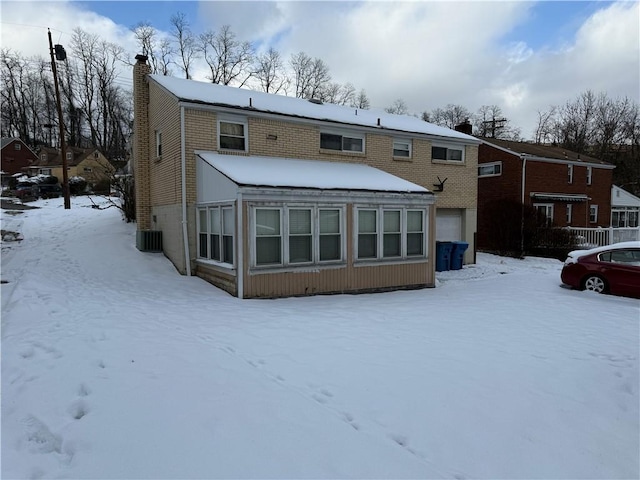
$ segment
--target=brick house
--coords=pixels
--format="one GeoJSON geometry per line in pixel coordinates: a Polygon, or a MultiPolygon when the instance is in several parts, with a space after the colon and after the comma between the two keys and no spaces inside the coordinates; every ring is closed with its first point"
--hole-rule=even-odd
{"type": "Polygon", "coordinates": [[[557,226],[586,227],[606,227],[610,226],[612,174],[614,166],[598,159],[575,153],[559,147],[495,139],[483,139],[479,147],[478,170],[478,248],[483,249],[491,248],[491,229],[495,227],[495,221],[501,205],[508,202],[532,206],[547,217],[550,223],[557,226]]]}
{"type": "Polygon", "coordinates": [[[134,70],[134,123],[133,154],[138,226],[137,247],[142,250],[161,232],[162,250],[182,274],[199,276],[241,298],[266,297],[427,287],[435,285],[435,253],[436,227],[441,218],[457,218],[457,230],[449,228],[452,239],[471,243],[465,261],[472,262],[476,224],[477,166],[478,139],[413,118],[334,105],[214,84],[150,74],[146,57],[139,55],[134,70]],[[431,189],[446,179],[441,192],[431,189]]]}
{"type": "MultiPolygon", "coordinates": [[[[85,179],[89,185],[94,185],[99,182],[109,179],[115,170],[108,160],[98,149],[94,148],[85,149],[67,146],[66,150],[67,162],[67,173],[69,178],[79,176],[85,179]]],[[[56,177],[61,181],[63,177],[63,164],[60,150],[52,147],[41,147],[38,153],[37,159],[29,168],[29,172],[32,176],[37,174],[52,175],[56,177]]]]}
{"type": "Polygon", "coordinates": [[[17,174],[23,173],[33,162],[37,160],[37,156],[20,138],[1,138],[1,164],[3,184],[5,184],[5,179],[17,174]]]}

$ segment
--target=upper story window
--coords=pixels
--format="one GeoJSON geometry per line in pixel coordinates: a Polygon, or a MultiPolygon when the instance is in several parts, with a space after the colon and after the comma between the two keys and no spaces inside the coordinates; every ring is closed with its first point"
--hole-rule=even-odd
{"type": "Polygon", "coordinates": [[[162,156],[162,133],[159,129],[155,131],[156,149],[156,157],[159,157],[158,158],[162,156]]]}
{"type": "Polygon", "coordinates": [[[19,151],[20,149],[21,151],[21,144],[16,142],[14,145],[14,149],[19,151]]]}
{"type": "Polygon", "coordinates": [[[592,223],[597,223],[598,219],[598,206],[596,205],[591,205],[589,208],[589,222],[592,223]]]}
{"type": "Polygon", "coordinates": [[[478,177],[486,177],[497,176],[501,175],[502,171],[502,162],[493,162],[495,163],[481,164],[478,167],[478,177]]]}
{"type": "Polygon", "coordinates": [[[38,170],[38,173],[44,175],[51,175],[52,173],[52,169],[48,168],[43,168],[38,170]]]}
{"type": "Polygon", "coordinates": [[[568,165],[568,183],[571,184],[573,183],[573,165],[568,165]]]}
{"type": "Polygon", "coordinates": [[[73,156],[73,153],[71,152],[67,152],[66,155],[66,159],[68,160],[72,160],[73,156]]]}
{"type": "Polygon", "coordinates": [[[330,150],[349,152],[353,152],[364,153],[364,135],[321,132],[320,135],[320,148],[330,150]]]}
{"type": "Polygon", "coordinates": [[[592,167],[588,166],[587,169],[587,185],[591,185],[592,183],[592,167]]]}
{"type": "Polygon", "coordinates": [[[460,163],[464,162],[464,146],[459,146],[440,144],[432,144],[432,161],[438,161],[455,162],[460,163]]]}
{"type": "Polygon", "coordinates": [[[241,151],[247,151],[247,136],[248,126],[246,120],[234,119],[227,119],[223,118],[218,121],[218,144],[220,149],[236,150],[241,151]]]}
{"type": "Polygon", "coordinates": [[[412,158],[412,141],[404,139],[394,139],[393,144],[393,157],[406,158],[412,158]]]}
{"type": "Polygon", "coordinates": [[[92,168],[90,167],[84,167],[83,170],[85,172],[90,173],[92,172],[92,168]]]}

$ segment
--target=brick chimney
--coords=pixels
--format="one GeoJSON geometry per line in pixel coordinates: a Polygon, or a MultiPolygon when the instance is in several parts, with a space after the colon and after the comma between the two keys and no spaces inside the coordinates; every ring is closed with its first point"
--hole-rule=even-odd
{"type": "Polygon", "coordinates": [[[148,107],[149,101],[149,85],[146,77],[151,71],[146,55],[137,55],[133,71],[133,97],[134,101],[133,146],[133,156],[135,187],[137,231],[151,230],[150,174],[150,140],[148,107]]]}
{"type": "Polygon", "coordinates": [[[455,126],[455,130],[468,135],[472,135],[472,125],[467,118],[463,123],[460,124],[455,126]]]}

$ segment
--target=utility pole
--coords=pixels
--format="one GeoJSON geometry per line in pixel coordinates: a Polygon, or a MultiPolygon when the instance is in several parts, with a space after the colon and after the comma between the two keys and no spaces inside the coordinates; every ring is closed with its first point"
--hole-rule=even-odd
{"type": "Polygon", "coordinates": [[[54,57],[54,47],[52,43],[52,38],[50,30],[48,28],[48,37],[50,49],[51,62],[52,70],[54,78],[55,90],[57,101],[57,107],[59,120],[60,140],[60,146],[62,159],[63,179],[62,186],[64,198],[64,209],[70,209],[70,197],[67,166],[66,150],[63,118],[60,94],[59,89],[56,63],[56,59],[61,61],[66,60],[66,52],[63,46],[56,44],[55,47],[55,59],[54,57]]]}

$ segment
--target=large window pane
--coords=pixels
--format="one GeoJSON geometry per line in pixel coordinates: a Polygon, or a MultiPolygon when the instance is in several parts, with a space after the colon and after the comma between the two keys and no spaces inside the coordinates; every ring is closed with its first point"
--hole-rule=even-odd
{"type": "Polygon", "coordinates": [[[407,255],[410,256],[424,255],[424,232],[423,211],[407,211],[407,255]]]}
{"type": "Polygon", "coordinates": [[[289,234],[311,234],[311,210],[305,209],[290,209],[289,212],[289,234]]]}
{"type": "Polygon", "coordinates": [[[199,219],[199,249],[198,253],[199,257],[204,258],[208,258],[208,241],[207,243],[208,236],[207,209],[201,209],[198,211],[199,219]]]}
{"type": "Polygon", "coordinates": [[[289,263],[307,263],[312,261],[312,242],[311,235],[307,236],[289,236],[289,263]]]}
{"type": "Polygon", "coordinates": [[[320,236],[320,261],[341,260],[341,246],[340,235],[334,235],[324,234],[320,236]]]}
{"type": "Polygon", "coordinates": [[[321,148],[335,150],[342,150],[342,136],[340,135],[329,134],[325,133],[321,133],[321,142],[320,144],[321,148]]]}
{"type": "Polygon", "coordinates": [[[360,234],[358,237],[358,258],[362,259],[365,258],[377,258],[377,234],[360,234]]]}
{"type": "Polygon", "coordinates": [[[447,158],[447,149],[443,147],[432,146],[432,159],[439,160],[446,160],[447,158]]]}
{"type": "Polygon", "coordinates": [[[345,151],[363,152],[363,141],[361,138],[357,138],[343,137],[343,145],[342,149],[345,151]]]}
{"type": "Polygon", "coordinates": [[[278,264],[282,263],[281,258],[281,241],[280,237],[258,237],[256,240],[256,261],[258,265],[273,264],[278,264]]]}
{"type": "Polygon", "coordinates": [[[240,136],[244,136],[244,125],[238,123],[220,122],[220,133],[224,135],[240,136]]]}
{"type": "Polygon", "coordinates": [[[359,233],[374,233],[377,231],[376,226],[376,210],[359,210],[358,215],[358,229],[359,233]]]}
{"type": "Polygon", "coordinates": [[[233,236],[225,235],[222,237],[223,243],[223,256],[222,260],[226,263],[233,264],[233,236]]]}
{"type": "Polygon", "coordinates": [[[232,208],[223,208],[223,235],[234,235],[234,217],[232,208]]]}
{"type": "Polygon", "coordinates": [[[319,211],[320,245],[320,261],[340,260],[341,258],[340,214],[340,210],[336,209],[324,209],[319,211]]]}
{"type": "Polygon", "coordinates": [[[256,212],[256,232],[258,236],[265,235],[280,235],[280,211],[276,209],[271,210],[263,209],[258,209],[256,212]]]}
{"type": "Polygon", "coordinates": [[[383,257],[396,257],[401,256],[401,242],[400,219],[400,211],[383,211],[383,229],[384,233],[383,242],[383,257]]]}
{"type": "Polygon", "coordinates": [[[320,228],[320,234],[339,233],[340,231],[340,210],[336,209],[334,210],[330,210],[320,210],[319,214],[320,228]]]}
{"type": "Polygon", "coordinates": [[[220,148],[224,149],[239,150],[245,150],[245,142],[244,138],[232,137],[222,136],[221,134],[220,139],[220,148]]]}
{"type": "Polygon", "coordinates": [[[211,234],[210,237],[211,250],[211,254],[210,258],[219,262],[221,258],[220,253],[220,235],[218,234],[211,234]]]}
{"type": "Polygon", "coordinates": [[[258,209],[256,212],[256,261],[258,265],[273,264],[278,264],[282,263],[282,258],[281,249],[282,241],[280,235],[281,230],[280,225],[280,210],[274,209],[258,209]]]}
{"type": "Polygon", "coordinates": [[[456,149],[447,149],[447,160],[456,161],[462,161],[462,150],[456,149]]]}
{"type": "Polygon", "coordinates": [[[312,257],[311,217],[311,210],[307,209],[289,209],[289,262],[293,263],[312,262],[312,257]]]}

